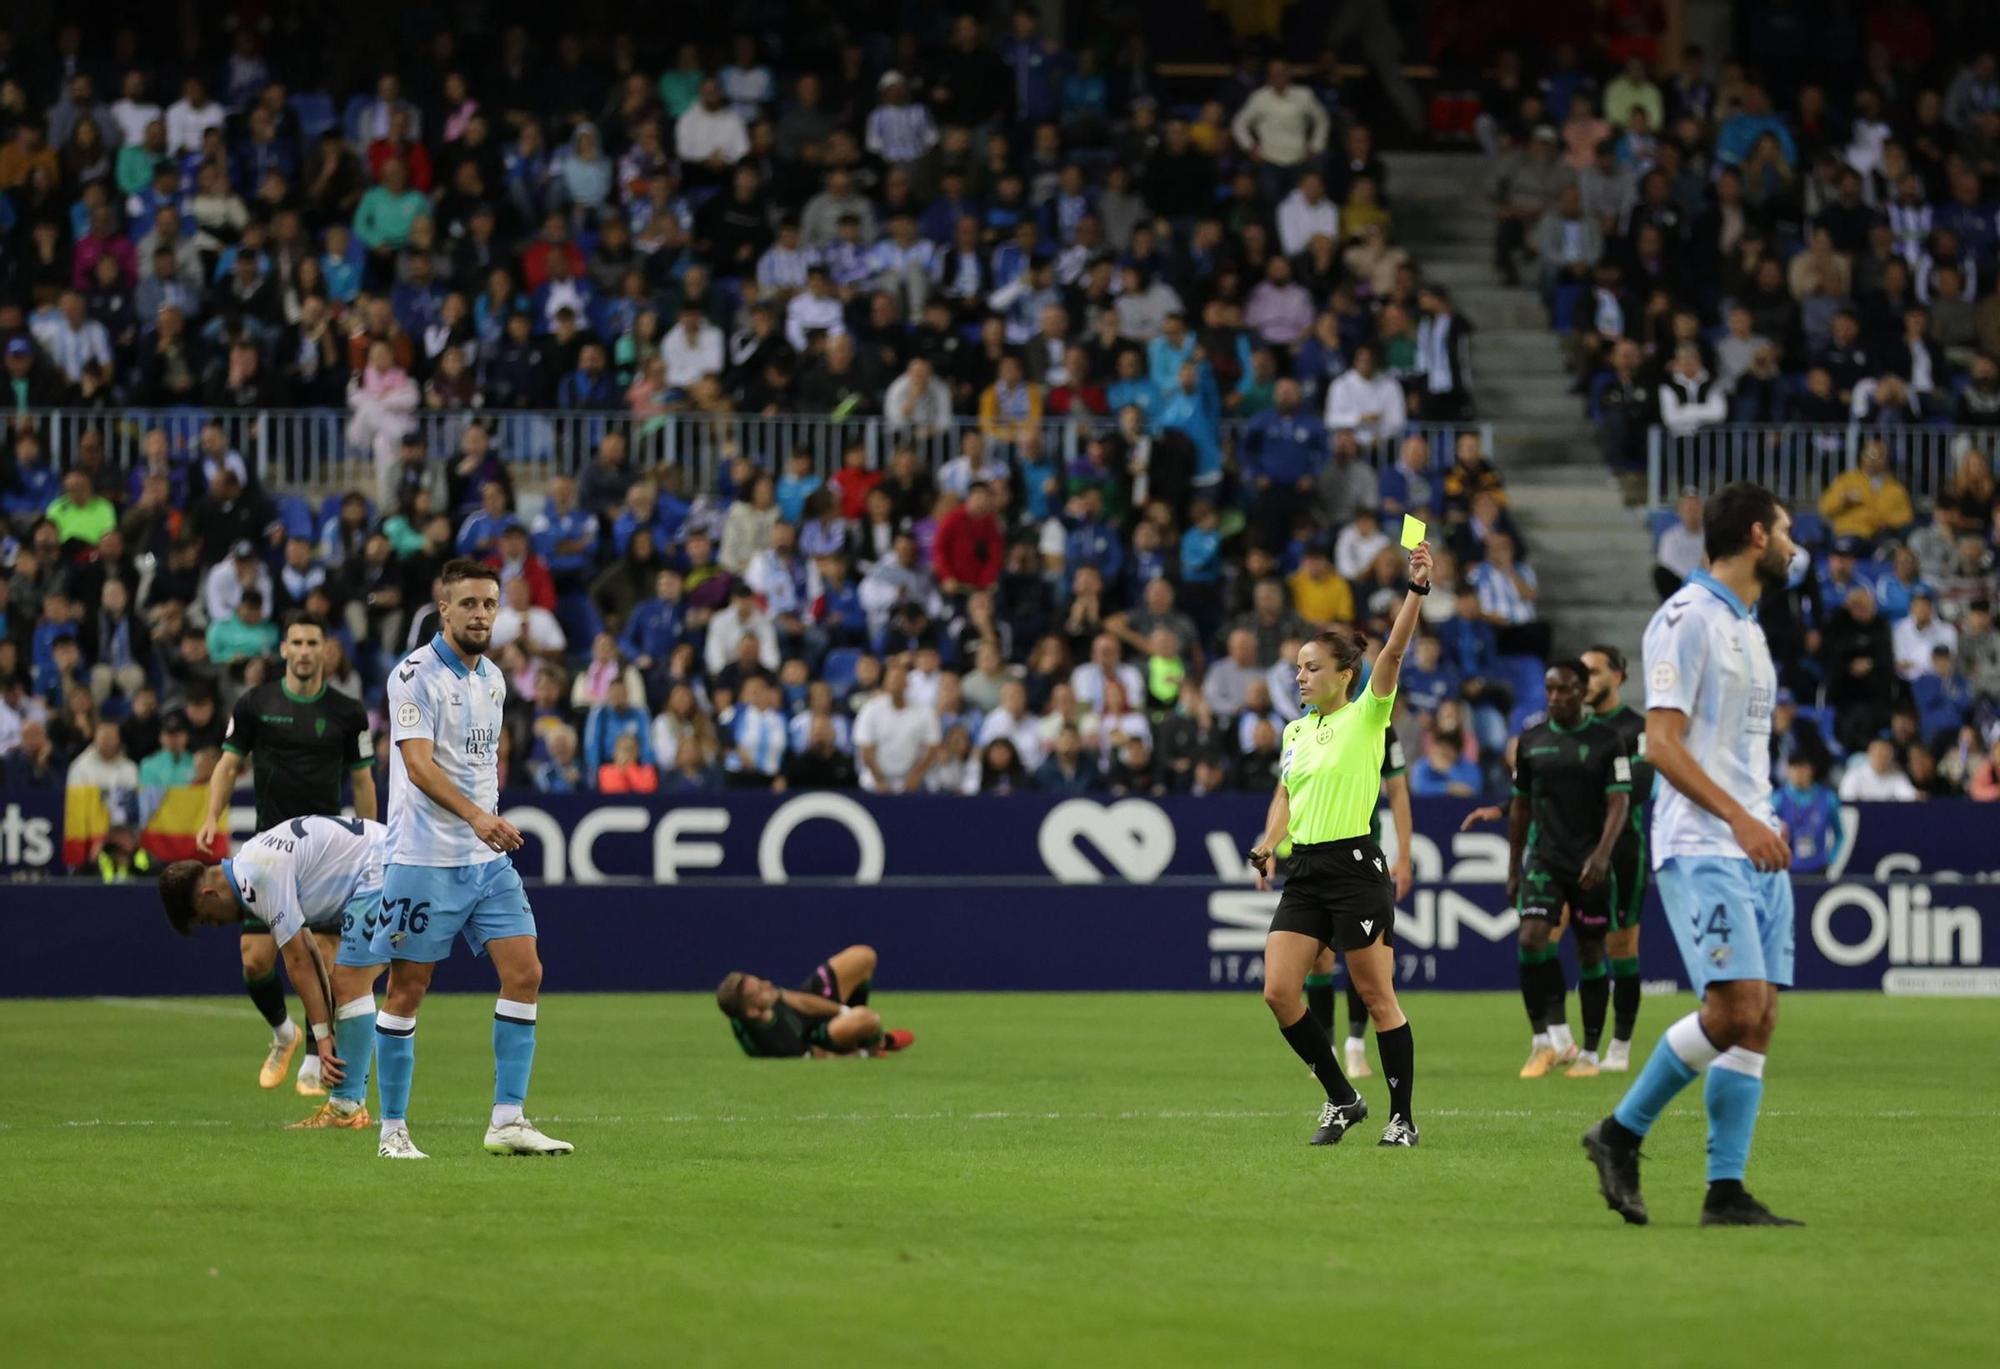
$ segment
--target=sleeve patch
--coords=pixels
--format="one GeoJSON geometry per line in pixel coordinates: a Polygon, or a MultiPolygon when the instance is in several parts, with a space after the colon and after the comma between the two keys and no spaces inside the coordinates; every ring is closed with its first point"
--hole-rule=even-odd
{"type": "MultiPolygon", "coordinates": [[[[372,732],[364,730],[357,735],[357,752],[360,759],[371,759],[375,754],[372,732]]],[[[404,705],[405,708],[414,710],[414,705],[404,705]]],[[[410,723],[414,723],[413,717],[410,723]]]]}
{"type": "Polygon", "coordinates": [[[1629,783],[1631,779],[1631,768],[1629,760],[1624,756],[1620,755],[1615,759],[1613,769],[1614,781],[1618,783],[1629,783]]]}
{"type": "Polygon", "coordinates": [[[420,712],[417,704],[413,701],[406,701],[397,708],[397,722],[400,727],[415,727],[420,722],[420,712]]]}
{"type": "Polygon", "coordinates": [[[1677,668],[1672,661],[1662,659],[1654,665],[1649,676],[1649,685],[1655,692],[1664,693],[1672,691],[1679,684],[1679,674],[1677,668]]]}

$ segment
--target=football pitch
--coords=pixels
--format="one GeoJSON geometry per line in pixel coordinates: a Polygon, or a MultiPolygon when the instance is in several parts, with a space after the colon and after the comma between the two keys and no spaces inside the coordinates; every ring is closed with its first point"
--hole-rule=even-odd
{"type": "MultiPolygon", "coordinates": [[[[1811,993],[1786,1000],[1750,1173],[1751,1189],[1805,1230],[1698,1230],[1703,1135],[1697,1087],[1683,1094],[1652,1137],[1645,1177],[1654,1225],[1627,1229],[1599,1200],[1576,1136],[1615,1101],[1625,1078],[1516,1080],[1526,1034],[1512,995],[1413,995],[1421,1148],[1377,1149],[1387,1099],[1379,1076],[1363,1084],[1375,1114],[1338,1148],[1307,1148],[1320,1097],[1253,995],[974,996],[877,994],[886,1021],[918,1032],[910,1054],[881,1061],[753,1062],[742,1057],[710,1000],[689,995],[548,997],[529,1114],[578,1150],[563,1160],[498,1159],[479,1150],[490,1091],[490,996],[441,996],[424,1007],[411,1130],[428,1163],[378,1161],[372,1132],[285,1132],[307,1100],[254,1087],[265,1031],[241,999],[0,1002],[0,1321],[9,1365],[559,1365],[1367,1364],[1612,1365],[1991,1363],[2000,1244],[2000,1059],[1993,1004],[1811,993]]],[[[1646,1000],[1640,1051],[1689,1000],[1646,1000]]]]}

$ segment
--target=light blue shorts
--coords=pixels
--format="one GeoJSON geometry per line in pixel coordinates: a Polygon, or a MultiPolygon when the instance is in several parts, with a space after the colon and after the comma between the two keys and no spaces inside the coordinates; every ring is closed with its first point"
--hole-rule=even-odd
{"type": "Polygon", "coordinates": [[[382,891],[378,888],[359,891],[345,907],[340,918],[340,944],[336,959],[336,965],[363,968],[375,968],[387,963],[389,957],[374,950],[371,943],[374,932],[382,920],[382,891]]]}
{"type": "Polygon", "coordinates": [[[1664,861],[1657,872],[1665,912],[1694,989],[1700,995],[1712,981],[1760,980],[1790,988],[1794,974],[1794,900],[1789,876],[1785,871],[1759,872],[1748,859],[1671,856],[1664,861]]]}
{"type": "Polygon", "coordinates": [[[387,959],[433,963],[448,958],[453,938],[461,934],[474,955],[482,954],[487,942],[509,937],[536,935],[536,926],[520,876],[508,858],[501,856],[491,861],[468,867],[434,867],[394,864],[386,867],[381,912],[371,939],[371,950],[387,959]]]}

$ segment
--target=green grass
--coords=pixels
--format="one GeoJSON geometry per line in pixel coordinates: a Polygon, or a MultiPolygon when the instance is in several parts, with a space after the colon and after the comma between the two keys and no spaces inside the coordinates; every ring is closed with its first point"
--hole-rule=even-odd
{"type": "MultiPolygon", "coordinates": [[[[546,1365],[1377,1364],[1634,1365],[1990,1363],[1999,1186],[1992,1142],[2000,1093],[1990,1004],[1807,994],[1786,1001],[1750,1177],[1760,1197],[1812,1223],[1805,1231],[1698,1231],[1702,1137],[1698,1092],[1685,1093],[1655,1131],[1646,1179],[1655,1225],[1628,1229],[1601,1205],[1575,1137],[1623,1088],[1620,1079],[1516,1081],[1525,1036],[1510,996],[1413,995],[1423,1146],[1415,1152],[1376,1149],[1372,1130],[1333,1150],[1306,1148],[1319,1098],[1253,996],[916,996],[877,998],[890,1022],[918,1030],[917,1050],[886,1062],[754,1063],[741,1058],[709,1002],[691,997],[554,997],[546,1004],[531,1114],[579,1149],[563,1161],[495,1160],[479,1150],[490,1079],[490,997],[439,998],[425,1007],[412,1133],[434,1158],[417,1165],[377,1161],[372,1133],[286,1133],[304,1100],[253,1087],[263,1028],[238,1002],[0,1002],[0,1355],[9,1365],[546,1365]]],[[[1648,999],[1641,1047],[1685,1005],[1648,999]]]]}

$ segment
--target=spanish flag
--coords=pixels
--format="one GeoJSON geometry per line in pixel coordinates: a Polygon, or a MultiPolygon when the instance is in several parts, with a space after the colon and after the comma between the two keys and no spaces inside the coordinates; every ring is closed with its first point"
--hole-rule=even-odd
{"type": "MultiPolygon", "coordinates": [[[[158,802],[139,837],[141,847],[159,864],[188,858],[215,860],[227,853],[227,840],[218,839],[219,850],[207,851],[198,848],[195,840],[206,814],[207,791],[204,785],[190,784],[157,791],[158,802]]],[[[66,792],[63,862],[72,871],[86,866],[95,856],[114,820],[105,793],[96,786],[71,786],[66,792]]]]}

